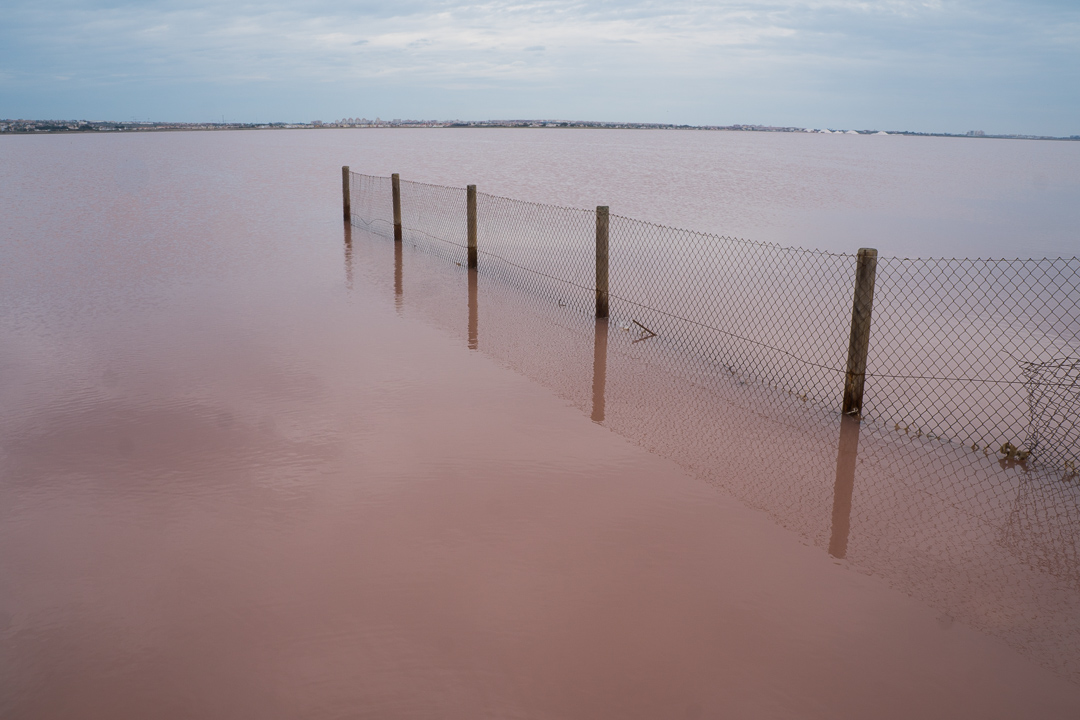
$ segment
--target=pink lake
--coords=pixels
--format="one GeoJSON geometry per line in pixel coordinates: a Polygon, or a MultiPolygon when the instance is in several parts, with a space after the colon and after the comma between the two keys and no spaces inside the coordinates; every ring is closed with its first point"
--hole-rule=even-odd
{"type": "MultiPolygon", "coordinates": [[[[603,200],[586,182],[589,155],[614,144],[642,175],[605,182],[601,194],[639,186],[619,211],[646,219],[785,242],[799,225],[857,247],[860,231],[836,235],[847,208],[856,227],[901,211],[866,199],[866,179],[919,196],[918,169],[950,153],[966,159],[942,187],[1010,162],[1063,198],[1076,192],[1076,167],[1034,143],[906,146],[892,165],[870,151],[804,145],[783,153],[788,138],[572,132],[284,131],[2,138],[0,153],[0,718],[868,718],[1075,718],[1080,716],[1080,484],[867,424],[854,428],[836,415],[735,380],[695,385],[673,360],[567,309],[548,306],[429,254],[342,226],[339,166],[449,183],[478,182],[509,196],[588,207],[603,200]],[[721,212],[708,209],[720,189],[672,210],[649,187],[685,198],[672,177],[722,175],[687,160],[700,142],[715,143],[763,193],[721,212]],[[753,209],[781,195],[792,200],[758,222],[753,209]],[[896,162],[909,167],[907,181],[887,172],[896,162]]],[[[979,224],[955,209],[1010,188],[989,180],[905,215],[910,226],[947,215],[958,228],[957,254],[969,254],[979,224]]],[[[1067,249],[1072,210],[1064,209],[1031,248],[1067,249]]],[[[837,138],[843,142],[910,142],[910,138],[837,138]]]]}

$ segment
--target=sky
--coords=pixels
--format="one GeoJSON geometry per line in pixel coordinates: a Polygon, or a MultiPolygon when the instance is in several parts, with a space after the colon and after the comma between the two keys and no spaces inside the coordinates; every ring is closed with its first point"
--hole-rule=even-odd
{"type": "Polygon", "coordinates": [[[425,0],[271,2],[67,0],[0,0],[0,118],[251,122],[333,120],[348,117],[395,119],[553,119],[710,124],[755,124],[826,128],[1080,135],[1080,0],[879,0],[744,0],[740,1],[556,0],[464,2],[425,0]]]}

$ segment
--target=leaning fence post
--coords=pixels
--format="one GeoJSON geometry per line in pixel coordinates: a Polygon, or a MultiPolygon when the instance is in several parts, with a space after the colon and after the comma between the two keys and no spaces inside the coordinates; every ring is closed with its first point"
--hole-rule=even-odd
{"type": "Polygon", "coordinates": [[[862,411],[864,385],[866,371],[877,260],[877,249],[861,248],[858,252],[852,318],[842,412],[847,415],[860,416],[862,411]]]}
{"type": "Polygon", "coordinates": [[[609,206],[598,206],[596,210],[596,318],[607,318],[609,313],[609,279],[608,266],[609,256],[608,247],[609,225],[609,206]]]}
{"type": "Polygon", "coordinates": [[[351,208],[350,185],[350,170],[349,166],[342,166],[342,179],[343,201],[343,209],[344,221],[347,223],[351,222],[351,208]]]}
{"type": "Polygon", "coordinates": [[[391,177],[392,181],[393,220],[394,228],[394,238],[396,242],[402,242],[402,236],[401,206],[400,191],[400,178],[398,173],[393,173],[391,177]]]}
{"type": "Polygon", "coordinates": [[[467,185],[467,246],[468,250],[467,267],[475,270],[478,266],[477,249],[477,204],[476,185],[467,185]]]}

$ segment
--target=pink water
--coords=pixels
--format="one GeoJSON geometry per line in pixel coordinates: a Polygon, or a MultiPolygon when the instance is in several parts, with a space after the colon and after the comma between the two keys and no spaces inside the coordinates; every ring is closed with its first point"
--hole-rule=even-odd
{"type": "MultiPolygon", "coordinates": [[[[427,147],[431,181],[460,182],[458,161],[512,168],[530,162],[496,133],[440,145],[435,134],[279,133],[7,138],[0,146],[0,716],[6,718],[276,717],[469,718],[1076,717],[1080,710],[1075,485],[864,426],[855,452],[839,421],[742,386],[692,387],[666,360],[616,334],[601,344],[587,319],[538,308],[452,265],[356,232],[347,246],[340,218],[339,165],[396,156],[418,172],[427,147]]],[[[573,157],[577,135],[565,135],[543,151],[542,157],[573,157]]]]}

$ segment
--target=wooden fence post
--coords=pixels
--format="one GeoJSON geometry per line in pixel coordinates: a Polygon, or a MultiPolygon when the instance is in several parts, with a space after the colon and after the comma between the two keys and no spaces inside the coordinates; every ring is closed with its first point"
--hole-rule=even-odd
{"type": "Polygon", "coordinates": [[[346,223],[351,223],[351,207],[350,184],[350,170],[349,166],[342,166],[343,211],[344,219],[346,223]]]}
{"type": "Polygon", "coordinates": [[[596,210],[596,318],[607,318],[609,314],[609,275],[608,271],[609,251],[608,245],[609,235],[609,206],[598,206],[596,210]]]}
{"type": "Polygon", "coordinates": [[[468,269],[476,269],[478,266],[477,249],[477,204],[476,185],[467,185],[467,242],[468,254],[467,265],[468,269]]]}
{"type": "Polygon", "coordinates": [[[846,415],[861,416],[871,323],[872,308],[876,275],[877,249],[861,248],[858,252],[851,327],[842,412],[846,415]]]}
{"type": "Polygon", "coordinates": [[[394,228],[394,238],[396,242],[402,242],[402,236],[401,204],[400,191],[400,178],[398,173],[393,173],[391,177],[392,181],[393,220],[394,228]]]}

